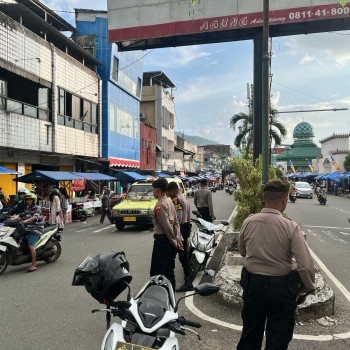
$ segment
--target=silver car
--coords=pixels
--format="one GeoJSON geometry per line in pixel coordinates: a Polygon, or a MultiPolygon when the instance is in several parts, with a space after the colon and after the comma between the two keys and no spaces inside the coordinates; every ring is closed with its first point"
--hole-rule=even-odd
{"type": "Polygon", "coordinates": [[[312,199],[313,197],[313,191],[309,183],[305,182],[295,182],[294,186],[297,191],[297,197],[303,197],[312,199]]]}

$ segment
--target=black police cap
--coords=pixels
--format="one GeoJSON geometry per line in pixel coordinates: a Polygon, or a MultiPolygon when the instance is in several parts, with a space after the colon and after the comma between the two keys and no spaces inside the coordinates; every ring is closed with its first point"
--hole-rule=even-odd
{"type": "Polygon", "coordinates": [[[280,180],[272,180],[265,184],[263,190],[265,192],[275,192],[288,193],[289,191],[289,183],[283,182],[280,180]]]}
{"type": "Polygon", "coordinates": [[[158,179],[152,182],[153,189],[154,188],[160,188],[163,192],[167,191],[168,185],[168,183],[166,179],[164,178],[158,178],[158,179]]]}

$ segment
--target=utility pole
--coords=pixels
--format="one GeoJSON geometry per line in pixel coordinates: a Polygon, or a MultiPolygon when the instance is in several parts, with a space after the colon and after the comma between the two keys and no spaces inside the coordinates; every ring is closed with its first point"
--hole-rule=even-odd
{"type": "Polygon", "coordinates": [[[269,115],[269,108],[270,110],[269,101],[270,94],[269,77],[270,56],[269,49],[269,0],[264,0],[263,5],[263,41],[262,64],[262,185],[266,184],[269,180],[269,115]]]}

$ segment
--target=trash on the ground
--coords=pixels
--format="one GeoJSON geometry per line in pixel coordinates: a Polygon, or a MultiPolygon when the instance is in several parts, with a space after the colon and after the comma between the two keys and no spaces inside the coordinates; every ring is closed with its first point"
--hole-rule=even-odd
{"type": "Polygon", "coordinates": [[[323,317],[319,319],[316,319],[316,323],[320,324],[321,326],[328,327],[334,325],[338,323],[337,320],[334,319],[327,316],[323,317]]]}
{"type": "Polygon", "coordinates": [[[304,324],[304,323],[300,321],[297,321],[295,322],[297,326],[303,326],[304,324]]]}
{"type": "Polygon", "coordinates": [[[207,274],[212,277],[215,275],[215,271],[211,269],[207,269],[209,270],[206,270],[206,274],[207,274]]]}
{"type": "Polygon", "coordinates": [[[210,331],[214,332],[217,332],[217,329],[213,329],[210,331]]]}

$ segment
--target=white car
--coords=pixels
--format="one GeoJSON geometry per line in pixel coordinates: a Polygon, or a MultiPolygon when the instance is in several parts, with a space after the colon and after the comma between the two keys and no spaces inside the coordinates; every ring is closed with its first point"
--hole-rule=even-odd
{"type": "Polygon", "coordinates": [[[296,197],[303,197],[312,199],[313,197],[313,191],[309,183],[305,182],[295,182],[294,186],[297,191],[296,195],[298,196],[296,197]]]}

